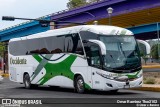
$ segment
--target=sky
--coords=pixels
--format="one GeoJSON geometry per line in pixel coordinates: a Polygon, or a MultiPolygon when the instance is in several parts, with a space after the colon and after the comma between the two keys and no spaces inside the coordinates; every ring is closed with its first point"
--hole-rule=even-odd
{"type": "Polygon", "coordinates": [[[63,10],[67,9],[66,5],[69,0],[0,0],[0,30],[1,30],[8,27],[19,24],[20,23],[25,22],[21,20],[9,21],[2,21],[2,16],[10,16],[26,18],[36,18],[47,15],[53,13],[63,10]]]}

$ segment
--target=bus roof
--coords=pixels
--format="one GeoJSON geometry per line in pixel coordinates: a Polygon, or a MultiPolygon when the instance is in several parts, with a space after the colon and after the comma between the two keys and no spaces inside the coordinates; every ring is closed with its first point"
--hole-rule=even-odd
{"type": "Polygon", "coordinates": [[[64,28],[56,29],[52,30],[48,30],[48,31],[35,34],[29,35],[24,37],[14,38],[9,41],[9,42],[13,41],[17,41],[30,39],[39,38],[54,36],[69,34],[73,33],[77,33],[81,31],[89,31],[97,34],[112,35],[132,35],[134,34],[130,31],[124,28],[114,26],[100,25],[82,25],[80,26],[76,26],[64,28]]]}

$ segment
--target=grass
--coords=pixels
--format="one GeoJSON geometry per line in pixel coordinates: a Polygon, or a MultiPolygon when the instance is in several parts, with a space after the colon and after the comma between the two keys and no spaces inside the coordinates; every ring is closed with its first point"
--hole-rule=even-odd
{"type": "Polygon", "coordinates": [[[156,82],[155,78],[151,77],[149,78],[144,78],[144,84],[156,84],[156,82]]]}
{"type": "Polygon", "coordinates": [[[143,79],[144,83],[145,84],[155,84],[160,85],[160,72],[143,72],[144,81],[143,79]]]}

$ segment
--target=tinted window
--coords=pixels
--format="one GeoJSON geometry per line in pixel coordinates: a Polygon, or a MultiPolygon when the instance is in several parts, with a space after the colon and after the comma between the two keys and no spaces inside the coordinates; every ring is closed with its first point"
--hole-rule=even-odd
{"type": "Polygon", "coordinates": [[[80,54],[82,55],[84,54],[83,51],[82,45],[78,34],[69,34],[67,35],[55,36],[43,38],[38,38],[34,39],[24,40],[12,42],[9,43],[9,49],[11,54],[14,55],[23,55],[40,54],[47,54],[60,53],[64,52],[80,54]]]}
{"type": "Polygon", "coordinates": [[[10,42],[9,45],[9,50],[12,55],[25,55],[26,53],[26,48],[24,44],[23,45],[22,41],[17,41],[19,42],[10,42]]]}
{"type": "Polygon", "coordinates": [[[63,36],[56,36],[58,37],[54,37],[46,39],[44,38],[45,39],[44,42],[45,40],[44,44],[45,42],[47,46],[46,46],[49,50],[51,53],[51,54],[56,53],[60,53],[64,52],[64,47],[65,37],[63,36]]]}
{"type": "Polygon", "coordinates": [[[73,42],[73,38],[72,34],[69,34],[65,36],[65,52],[71,53],[73,48],[73,44],[74,46],[73,42]]]}
{"type": "Polygon", "coordinates": [[[62,36],[57,36],[59,37],[51,37],[41,38],[26,40],[18,41],[14,42],[10,42],[9,45],[9,49],[11,54],[16,55],[23,55],[38,54],[44,54],[59,53],[64,52],[64,38],[66,37],[62,36]]]}
{"type": "Polygon", "coordinates": [[[83,51],[83,50],[82,46],[81,41],[78,34],[68,34],[70,35],[66,35],[65,38],[65,52],[72,53],[74,53],[82,55],[84,54],[83,51]]]}
{"type": "Polygon", "coordinates": [[[91,46],[91,65],[96,67],[100,67],[101,65],[100,57],[99,48],[98,46],[91,46]]]}
{"type": "Polygon", "coordinates": [[[82,39],[82,40],[95,39],[97,40],[98,39],[98,35],[94,33],[87,31],[82,31],[81,30],[80,35],[82,39]]]}

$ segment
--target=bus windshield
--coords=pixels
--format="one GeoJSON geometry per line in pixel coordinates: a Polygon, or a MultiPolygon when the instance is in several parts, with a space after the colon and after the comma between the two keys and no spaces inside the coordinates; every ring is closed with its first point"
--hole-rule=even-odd
{"type": "Polygon", "coordinates": [[[141,66],[141,61],[138,46],[136,41],[134,37],[132,36],[110,36],[100,35],[100,41],[101,41],[105,44],[106,48],[106,56],[104,56],[104,68],[108,69],[121,70],[129,70],[137,68],[141,66]]]}

